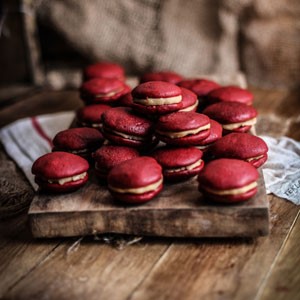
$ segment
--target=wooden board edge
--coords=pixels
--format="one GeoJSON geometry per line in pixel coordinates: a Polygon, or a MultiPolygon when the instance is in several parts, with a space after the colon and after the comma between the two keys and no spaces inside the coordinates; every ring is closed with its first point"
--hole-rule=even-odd
{"type": "Polygon", "coordinates": [[[205,237],[255,237],[268,235],[269,231],[269,210],[267,206],[263,207],[246,209],[238,213],[229,208],[226,210],[218,211],[214,206],[210,209],[186,209],[178,211],[174,209],[148,210],[148,217],[146,220],[144,212],[136,211],[128,211],[125,216],[122,212],[116,210],[106,211],[95,211],[71,212],[62,214],[58,213],[29,213],[29,217],[32,235],[37,238],[45,238],[81,236],[110,233],[150,236],[173,237],[192,237],[196,238],[205,237]],[[216,221],[222,219],[221,225],[216,221]],[[247,223],[251,219],[252,226],[247,223]],[[222,225],[222,230],[218,227],[222,225]]]}

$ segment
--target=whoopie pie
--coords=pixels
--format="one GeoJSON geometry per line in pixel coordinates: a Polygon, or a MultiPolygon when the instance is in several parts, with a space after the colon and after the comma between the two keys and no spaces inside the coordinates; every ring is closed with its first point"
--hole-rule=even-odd
{"type": "Polygon", "coordinates": [[[132,106],[133,102],[133,100],[131,92],[129,92],[125,94],[119,98],[117,102],[115,102],[115,106],[130,107],[132,106]]]}
{"type": "Polygon", "coordinates": [[[191,178],[195,176],[200,172],[204,165],[202,158],[203,152],[195,147],[167,147],[162,147],[154,151],[151,155],[161,165],[163,169],[163,173],[164,177],[167,181],[178,181],[185,180],[191,178]]]}
{"type": "Polygon", "coordinates": [[[98,129],[87,127],[82,127],[78,128],[72,128],[61,131],[56,134],[53,140],[53,151],[61,151],[68,152],[79,155],[85,158],[90,158],[91,153],[97,149],[103,144],[104,140],[102,133],[98,129]]]}
{"type": "Polygon", "coordinates": [[[83,74],[84,80],[88,80],[94,78],[118,79],[123,81],[125,77],[124,72],[125,74],[123,67],[115,63],[107,62],[97,62],[99,63],[92,64],[86,67],[84,70],[83,74]]]}
{"type": "Polygon", "coordinates": [[[177,84],[179,86],[187,89],[193,92],[197,95],[199,102],[199,108],[201,108],[205,107],[206,103],[206,96],[212,91],[220,87],[221,86],[217,83],[211,80],[203,79],[187,79],[182,81],[177,84]]]}
{"type": "Polygon", "coordinates": [[[220,102],[208,106],[202,113],[205,114],[210,118],[218,122],[222,125],[223,129],[223,135],[231,132],[248,132],[251,128],[256,122],[257,111],[251,106],[242,103],[234,102],[220,102]]]}
{"type": "Polygon", "coordinates": [[[95,170],[97,176],[103,179],[107,178],[109,171],[115,166],[124,161],[135,158],[139,156],[139,152],[135,149],[130,147],[123,146],[109,145],[105,145],[99,149],[92,155],[94,159],[95,163],[95,170]]]}
{"type": "Polygon", "coordinates": [[[103,113],[107,110],[111,108],[110,106],[103,104],[92,104],[94,105],[85,106],[77,110],[77,123],[81,126],[85,127],[100,128],[102,124],[101,117],[103,113]]]}
{"type": "Polygon", "coordinates": [[[208,137],[200,141],[199,142],[196,147],[204,152],[206,152],[208,148],[212,145],[218,140],[222,138],[222,132],[223,130],[221,125],[217,122],[211,119],[210,118],[210,122],[211,126],[210,129],[210,133],[208,137]]]}
{"type": "Polygon", "coordinates": [[[35,176],[35,181],[39,186],[41,190],[53,192],[68,192],[73,191],[81,187],[87,182],[88,178],[88,173],[89,165],[87,161],[79,156],[70,153],[64,152],[53,152],[44,155],[37,159],[34,163],[32,167],[32,172],[35,176]]]}
{"type": "Polygon", "coordinates": [[[137,111],[146,115],[150,114],[151,115],[156,114],[158,115],[170,113],[178,110],[182,108],[182,93],[181,89],[177,86],[171,83],[160,81],[149,81],[151,82],[142,83],[132,90],[133,103],[132,107],[137,111]]]}
{"type": "Polygon", "coordinates": [[[168,71],[161,71],[159,72],[151,72],[143,74],[140,79],[140,83],[143,83],[151,81],[163,81],[168,82],[173,84],[177,84],[178,82],[182,81],[183,77],[177,73],[176,72],[168,71]]]}
{"type": "Polygon", "coordinates": [[[163,185],[162,167],[156,162],[156,160],[150,157],[143,156],[143,157],[134,158],[121,163],[117,165],[109,172],[108,179],[108,186],[109,190],[115,199],[128,203],[136,204],[140,204],[148,201],[155,197],[162,189],[163,185]]]}
{"type": "Polygon", "coordinates": [[[109,141],[118,145],[128,146],[132,147],[141,148],[149,146],[154,142],[153,131],[154,131],[153,124],[151,121],[141,116],[135,114],[131,108],[125,107],[115,107],[117,108],[112,108],[103,113],[102,118],[103,125],[102,130],[104,137],[108,139],[109,141]]]}
{"type": "Polygon", "coordinates": [[[214,90],[210,92],[207,96],[207,101],[210,105],[211,104],[219,102],[237,102],[242,103],[248,105],[252,105],[253,101],[253,95],[249,90],[245,89],[235,86],[225,86],[214,90]]]}
{"type": "Polygon", "coordinates": [[[155,130],[155,134],[158,139],[170,145],[185,146],[190,146],[199,144],[199,142],[209,136],[210,132],[210,119],[205,115],[194,112],[176,112],[171,114],[166,115],[159,118],[156,124],[155,130]]]}
{"type": "Polygon", "coordinates": [[[208,198],[216,202],[233,203],[241,202],[249,199],[255,195],[257,191],[257,181],[259,177],[259,174],[255,167],[248,163],[242,160],[222,158],[224,159],[220,159],[214,160],[206,164],[198,176],[199,190],[208,198]]]}
{"type": "Polygon", "coordinates": [[[181,88],[182,92],[182,108],[178,111],[196,111],[198,106],[198,102],[199,102],[196,94],[193,92],[187,89],[183,88],[181,88]]]}
{"type": "Polygon", "coordinates": [[[223,137],[214,143],[209,150],[209,154],[213,159],[220,158],[234,158],[244,160],[248,162],[252,165],[257,168],[266,162],[267,158],[268,147],[264,140],[256,136],[246,133],[232,133],[223,137]]]}
{"type": "Polygon", "coordinates": [[[121,96],[127,93],[132,89],[123,82],[117,79],[97,78],[93,78],[83,83],[80,88],[80,97],[87,105],[92,104],[100,104],[98,103],[107,104],[111,104],[118,100],[121,96]]]}

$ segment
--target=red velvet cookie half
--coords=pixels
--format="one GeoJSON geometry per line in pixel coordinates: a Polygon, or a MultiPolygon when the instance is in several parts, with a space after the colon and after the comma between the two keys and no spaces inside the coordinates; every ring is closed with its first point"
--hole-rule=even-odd
{"type": "Polygon", "coordinates": [[[151,82],[142,83],[132,90],[133,103],[132,107],[137,111],[146,115],[150,114],[151,115],[156,114],[158,115],[170,113],[178,110],[182,108],[182,93],[181,89],[177,86],[173,84],[167,82],[159,81],[149,81],[151,82]]]}
{"type": "Polygon", "coordinates": [[[111,104],[117,100],[123,95],[131,91],[130,87],[125,84],[121,81],[117,79],[97,78],[93,78],[83,83],[80,88],[80,98],[87,104],[100,104],[98,103],[111,104]]]}
{"type": "Polygon", "coordinates": [[[206,108],[202,113],[205,114],[210,118],[218,122],[222,125],[223,129],[223,134],[234,132],[248,132],[251,128],[256,122],[257,111],[251,106],[242,103],[234,102],[220,102],[211,105],[206,108]]]}
{"type": "Polygon", "coordinates": [[[142,157],[134,158],[121,163],[114,167],[110,172],[108,176],[108,188],[115,199],[128,203],[135,204],[140,204],[148,201],[155,197],[162,189],[163,185],[162,167],[153,158],[144,156],[142,157]]]}
{"type": "Polygon", "coordinates": [[[79,188],[85,184],[88,180],[88,176],[87,172],[89,168],[89,165],[87,161],[79,156],[70,153],[64,152],[53,152],[44,155],[37,159],[34,163],[32,167],[32,172],[35,176],[35,181],[39,186],[41,190],[53,192],[68,192],[73,191],[79,188]]]}
{"type": "Polygon", "coordinates": [[[176,72],[168,71],[161,71],[159,72],[151,72],[143,74],[140,79],[140,83],[143,83],[151,81],[161,81],[168,82],[173,84],[177,84],[178,82],[182,81],[183,77],[177,73],[176,72]]]}
{"type": "Polygon", "coordinates": [[[56,134],[53,140],[53,144],[54,146],[53,151],[60,151],[69,152],[73,154],[76,154],[85,158],[89,159],[92,152],[93,152],[97,149],[103,144],[104,140],[102,133],[98,129],[87,127],[82,127],[78,128],[72,128],[64,130],[56,134]]]}
{"type": "Polygon", "coordinates": [[[178,83],[178,86],[185,88],[193,92],[197,95],[199,103],[199,108],[202,109],[206,106],[206,96],[212,91],[220,87],[221,86],[217,83],[211,80],[203,79],[187,79],[178,83]]]}
{"type": "Polygon", "coordinates": [[[198,102],[199,102],[196,94],[193,92],[187,89],[183,88],[181,88],[182,92],[182,108],[179,110],[180,112],[185,111],[185,112],[192,111],[196,111],[198,106],[198,102]]]}
{"type": "Polygon", "coordinates": [[[218,140],[222,138],[222,126],[217,122],[211,119],[210,122],[211,126],[210,129],[210,133],[208,137],[202,140],[198,143],[196,147],[204,152],[205,152],[218,140]]]}
{"type": "Polygon", "coordinates": [[[90,127],[100,129],[102,124],[101,117],[103,113],[107,110],[111,108],[110,106],[103,104],[95,104],[87,106],[80,108],[77,112],[77,123],[81,126],[86,127],[90,127]]]}
{"type": "Polygon", "coordinates": [[[268,157],[267,155],[268,147],[264,140],[256,136],[246,133],[232,133],[223,137],[219,140],[214,143],[209,150],[209,156],[214,159],[221,158],[234,158],[244,160],[248,162],[252,165],[257,168],[264,164],[268,157]]]}
{"type": "Polygon", "coordinates": [[[101,178],[105,179],[112,168],[124,161],[135,158],[139,156],[139,152],[135,149],[130,147],[110,145],[103,146],[94,153],[93,152],[93,156],[95,163],[95,168],[97,176],[101,178]]]}
{"type": "Polygon", "coordinates": [[[153,135],[154,130],[153,125],[151,121],[141,116],[136,115],[131,108],[121,107],[117,107],[109,110],[103,113],[102,118],[103,125],[102,130],[104,136],[111,142],[118,145],[128,146],[132,147],[141,148],[149,146],[154,142],[153,135]]]}
{"type": "Polygon", "coordinates": [[[160,117],[156,124],[155,133],[158,139],[170,145],[183,146],[190,146],[199,144],[199,142],[209,136],[210,132],[210,119],[205,115],[194,112],[177,112],[160,117]]]}
{"type": "Polygon", "coordinates": [[[205,197],[217,202],[228,203],[235,203],[244,201],[254,196],[257,192],[257,181],[259,177],[258,171],[250,163],[240,160],[223,158],[225,159],[218,159],[207,163],[203,169],[199,174],[198,178],[199,186],[199,190],[203,193],[205,197]]]}
{"type": "Polygon", "coordinates": [[[123,67],[115,63],[107,62],[97,62],[99,63],[92,64],[86,67],[83,72],[84,81],[94,78],[98,78],[117,79],[123,81],[125,77],[123,67]]]}
{"type": "Polygon", "coordinates": [[[245,89],[235,86],[224,86],[226,87],[221,87],[210,92],[207,96],[207,101],[210,105],[211,104],[219,102],[237,102],[242,103],[248,105],[252,105],[253,101],[253,95],[249,90],[245,89]]]}
{"type": "Polygon", "coordinates": [[[204,163],[202,159],[203,152],[195,147],[161,147],[152,153],[152,157],[162,166],[164,178],[168,181],[180,181],[188,179],[193,177],[197,175],[203,169],[204,163]]]}

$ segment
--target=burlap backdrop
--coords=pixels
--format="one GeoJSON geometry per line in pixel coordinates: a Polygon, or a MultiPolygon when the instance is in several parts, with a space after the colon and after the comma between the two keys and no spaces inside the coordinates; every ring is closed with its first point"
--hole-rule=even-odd
{"type": "Polygon", "coordinates": [[[300,54],[300,44],[299,40],[300,32],[300,0],[228,0],[147,0],[87,0],[83,1],[75,0],[38,1],[38,13],[41,21],[60,32],[71,45],[92,61],[96,61],[104,59],[118,62],[124,65],[129,73],[139,73],[150,70],[170,69],[186,75],[200,73],[234,73],[241,69],[245,71],[251,83],[262,86],[293,87],[299,84],[300,54]]]}

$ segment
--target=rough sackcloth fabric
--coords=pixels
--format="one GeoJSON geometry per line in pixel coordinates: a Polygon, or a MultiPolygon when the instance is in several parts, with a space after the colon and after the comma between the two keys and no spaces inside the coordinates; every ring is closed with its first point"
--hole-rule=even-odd
{"type": "Polygon", "coordinates": [[[258,86],[279,87],[294,87],[300,84],[299,80],[300,66],[300,0],[274,0],[270,1],[254,0],[153,0],[144,1],[138,0],[87,0],[83,1],[73,0],[55,0],[49,1],[41,0],[36,2],[36,8],[39,19],[44,25],[49,26],[63,36],[67,42],[92,62],[105,59],[118,62],[125,66],[127,71],[132,74],[136,74],[151,70],[170,69],[181,73],[186,76],[199,73],[206,74],[232,74],[241,69],[246,73],[249,82],[258,86]]]}

